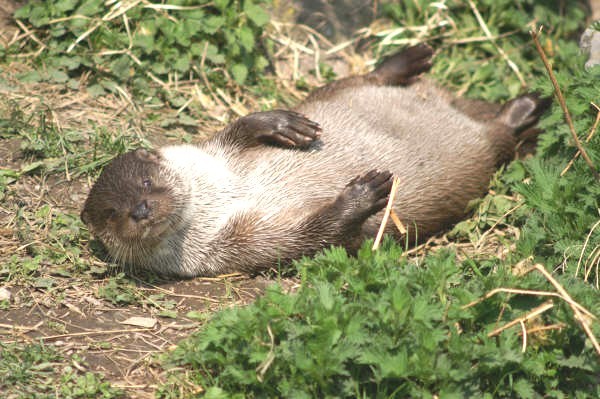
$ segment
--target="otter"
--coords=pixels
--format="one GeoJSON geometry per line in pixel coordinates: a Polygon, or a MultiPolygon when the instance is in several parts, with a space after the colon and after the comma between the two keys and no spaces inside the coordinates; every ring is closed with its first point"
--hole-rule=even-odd
{"type": "MultiPolygon", "coordinates": [[[[513,158],[519,134],[533,127],[549,102],[532,93],[508,101],[503,107],[484,102],[459,99],[418,75],[431,68],[433,51],[428,45],[420,44],[403,50],[387,59],[370,73],[345,78],[315,90],[294,109],[252,113],[238,119],[201,144],[168,146],[152,151],[141,149],[120,155],[105,166],[86,200],[80,217],[92,233],[103,243],[112,257],[131,271],[149,270],[172,277],[210,276],[238,271],[256,273],[336,244],[354,252],[366,237],[374,237],[387,202],[394,174],[399,177],[400,185],[393,208],[406,225],[410,236],[422,240],[445,229],[463,218],[469,201],[482,195],[497,167],[513,158]]],[[[389,227],[386,232],[403,239],[397,231],[389,227]]]]}

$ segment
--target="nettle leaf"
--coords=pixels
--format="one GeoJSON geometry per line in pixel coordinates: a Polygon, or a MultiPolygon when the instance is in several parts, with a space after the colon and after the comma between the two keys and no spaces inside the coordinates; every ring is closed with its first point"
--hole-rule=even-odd
{"type": "Polygon", "coordinates": [[[64,56],[55,58],[55,63],[56,65],[65,67],[70,70],[73,70],[78,68],[81,64],[81,57],[77,55],[73,55],[75,56],[64,56]]]}
{"type": "Polygon", "coordinates": [[[325,310],[329,311],[333,309],[334,302],[333,293],[330,285],[326,284],[319,284],[316,288],[319,294],[319,298],[321,303],[325,310]]]}
{"type": "Polygon", "coordinates": [[[86,90],[92,97],[96,97],[101,96],[106,94],[106,92],[103,87],[99,84],[95,84],[88,86],[86,90]]]}
{"type": "Polygon", "coordinates": [[[49,68],[47,72],[50,79],[58,83],[64,83],[68,81],[69,80],[69,76],[63,71],[59,69],[55,68],[49,68]]]}
{"type": "Polygon", "coordinates": [[[206,53],[206,58],[210,61],[215,64],[224,64],[226,59],[224,54],[220,53],[218,47],[211,44],[207,46],[206,53]]]}
{"type": "Polygon", "coordinates": [[[269,64],[268,60],[263,56],[261,55],[257,56],[256,55],[254,62],[255,67],[254,68],[255,70],[260,71],[264,70],[269,64]]]}
{"type": "Polygon", "coordinates": [[[409,374],[408,365],[409,367],[408,354],[406,348],[399,348],[397,354],[383,358],[380,366],[381,378],[404,378],[409,374]]]}
{"type": "Polygon", "coordinates": [[[41,278],[37,278],[33,283],[33,286],[40,289],[48,289],[52,288],[55,284],[56,283],[54,279],[50,278],[45,278],[39,277],[41,278]]]}
{"type": "Polygon", "coordinates": [[[184,126],[197,127],[198,123],[196,119],[184,113],[180,113],[177,117],[178,123],[184,126]]]}
{"type": "Polygon", "coordinates": [[[40,169],[44,166],[44,162],[42,161],[37,161],[25,165],[21,167],[20,172],[22,174],[28,174],[32,172],[36,171],[40,169]]]}
{"type": "Polygon", "coordinates": [[[0,180],[0,183],[5,185],[5,186],[16,181],[15,179],[19,176],[19,172],[9,169],[0,169],[0,178],[3,178],[3,180],[0,180]]]}
{"type": "Polygon", "coordinates": [[[561,365],[571,369],[578,369],[591,371],[593,368],[587,361],[584,357],[572,356],[567,358],[560,358],[556,361],[561,365]]]}
{"type": "Polygon", "coordinates": [[[182,55],[178,57],[173,66],[177,71],[181,72],[185,72],[189,70],[191,62],[191,58],[189,54],[182,54],[182,55]]]}
{"type": "Polygon", "coordinates": [[[239,57],[241,54],[241,47],[235,38],[235,35],[231,34],[230,36],[229,34],[228,42],[230,38],[232,40],[231,41],[227,48],[227,54],[225,54],[229,57],[239,57]]]}
{"type": "Polygon", "coordinates": [[[198,9],[190,10],[186,10],[182,12],[179,14],[182,19],[191,20],[197,20],[201,24],[206,15],[206,12],[201,8],[198,9]]]}
{"type": "Polygon", "coordinates": [[[184,47],[188,47],[190,45],[191,41],[191,35],[186,28],[185,24],[181,23],[178,23],[174,28],[173,32],[175,40],[178,44],[184,47]]]}
{"type": "Polygon", "coordinates": [[[16,10],[15,11],[13,15],[15,19],[21,19],[28,18],[30,21],[32,18],[32,12],[34,7],[33,3],[29,2],[28,3],[21,7],[16,10]]]}
{"type": "Polygon", "coordinates": [[[51,27],[50,31],[50,35],[53,37],[60,37],[64,35],[67,31],[67,29],[62,25],[58,26],[55,26],[51,27]]]}
{"type": "Polygon", "coordinates": [[[228,9],[231,2],[231,0],[214,0],[213,2],[216,8],[221,11],[224,11],[228,9]]]}
{"type": "Polygon", "coordinates": [[[162,17],[162,16],[156,19],[156,26],[158,27],[158,31],[163,34],[161,39],[164,43],[171,44],[175,42],[176,38],[176,31],[177,25],[166,17],[162,17]]]}
{"type": "Polygon", "coordinates": [[[155,34],[157,29],[154,21],[145,21],[140,24],[138,30],[134,34],[132,39],[134,47],[140,47],[146,54],[150,54],[152,51],[156,50],[155,45],[155,34]]]}
{"type": "Polygon", "coordinates": [[[19,74],[18,77],[22,82],[28,83],[32,83],[39,82],[44,80],[44,78],[40,72],[36,70],[32,70],[24,73],[19,74]]]}
{"type": "Polygon", "coordinates": [[[46,9],[43,8],[43,6],[37,6],[30,9],[30,14],[22,17],[21,18],[27,17],[34,27],[38,28],[48,24],[50,20],[46,9]]]}
{"type": "Polygon", "coordinates": [[[244,11],[248,17],[253,22],[259,27],[261,27],[266,24],[269,20],[269,16],[267,12],[261,7],[248,0],[244,2],[244,11]]]}
{"type": "Polygon", "coordinates": [[[78,36],[83,33],[88,29],[89,25],[89,20],[86,18],[74,18],[72,19],[66,23],[66,27],[75,35],[78,36]]]}
{"type": "Polygon", "coordinates": [[[54,2],[54,6],[56,10],[57,11],[61,12],[65,12],[73,10],[77,5],[79,2],[79,0],[62,0],[60,1],[54,2]]]}
{"type": "Polygon", "coordinates": [[[203,29],[205,33],[209,34],[213,34],[224,25],[225,21],[225,18],[220,16],[210,16],[203,21],[202,29],[203,29]]]}
{"type": "Polygon", "coordinates": [[[160,75],[168,73],[170,69],[164,62],[156,62],[151,65],[152,72],[156,73],[154,74],[160,75]]]}
{"type": "Polygon", "coordinates": [[[130,58],[126,55],[120,56],[111,63],[111,69],[112,73],[122,80],[127,80],[130,76],[130,66],[131,62],[130,58]]]}
{"type": "Polygon", "coordinates": [[[526,380],[522,378],[521,377],[513,386],[513,390],[514,388],[515,393],[517,393],[519,397],[524,398],[533,398],[537,396],[535,391],[533,388],[533,384],[526,380]]]}
{"type": "Polygon", "coordinates": [[[235,81],[240,85],[244,83],[248,75],[248,68],[243,64],[236,64],[231,67],[231,72],[235,81]]]}
{"type": "Polygon", "coordinates": [[[402,316],[402,318],[406,317],[411,308],[411,304],[412,298],[409,291],[406,287],[400,286],[395,286],[392,291],[391,296],[392,303],[393,309],[397,316],[402,316]]]}
{"type": "Polygon", "coordinates": [[[238,29],[237,29],[236,33],[242,46],[243,47],[244,47],[246,51],[251,52],[255,44],[253,33],[251,29],[247,27],[242,27],[238,29]]]}
{"type": "Polygon", "coordinates": [[[200,20],[201,19],[192,19],[188,16],[189,17],[185,19],[182,24],[184,28],[185,33],[190,37],[192,37],[197,34],[198,34],[203,31],[203,29],[204,19],[200,20]]]}
{"type": "Polygon", "coordinates": [[[196,57],[201,57],[203,53],[205,47],[205,43],[199,43],[193,42],[188,49],[191,55],[195,56],[196,57]]]}
{"type": "Polygon", "coordinates": [[[103,0],[85,0],[74,13],[77,14],[87,16],[95,16],[104,10],[103,0]]]}

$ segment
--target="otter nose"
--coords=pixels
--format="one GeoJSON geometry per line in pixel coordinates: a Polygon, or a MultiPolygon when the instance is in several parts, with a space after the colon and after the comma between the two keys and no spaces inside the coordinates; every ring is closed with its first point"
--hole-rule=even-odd
{"type": "Polygon", "coordinates": [[[130,215],[135,221],[139,221],[143,219],[147,219],[149,216],[150,212],[150,208],[147,201],[145,200],[144,200],[139,203],[133,207],[132,212],[131,210],[130,215]]]}

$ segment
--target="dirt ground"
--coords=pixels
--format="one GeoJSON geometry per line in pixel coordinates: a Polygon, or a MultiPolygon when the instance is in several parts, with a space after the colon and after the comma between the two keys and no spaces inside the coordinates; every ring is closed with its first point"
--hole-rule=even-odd
{"type": "Polygon", "coordinates": [[[109,302],[94,297],[98,287],[104,283],[99,280],[80,286],[69,279],[61,279],[63,299],[58,302],[45,292],[17,286],[9,287],[16,303],[22,304],[0,312],[1,328],[11,327],[1,332],[3,343],[39,341],[56,346],[66,357],[77,353],[82,360],[76,367],[81,371],[93,371],[101,374],[115,386],[124,388],[136,397],[144,397],[144,392],[150,397],[160,378],[152,363],[152,356],[167,350],[178,341],[198,328],[198,322],[183,316],[189,311],[210,313],[228,306],[240,306],[253,300],[269,282],[266,278],[239,277],[210,280],[198,279],[151,286],[138,286],[141,295],[162,294],[167,298],[177,302],[176,309],[179,316],[172,318],[155,317],[155,310],[141,306],[114,306],[109,302]],[[150,327],[142,327],[131,317],[140,317],[154,324],[150,327]]]}

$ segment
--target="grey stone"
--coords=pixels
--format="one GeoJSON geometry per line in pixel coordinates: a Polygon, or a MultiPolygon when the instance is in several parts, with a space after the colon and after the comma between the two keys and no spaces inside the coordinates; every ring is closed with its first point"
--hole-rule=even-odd
{"type": "Polygon", "coordinates": [[[585,53],[589,55],[589,59],[585,64],[585,68],[589,69],[597,65],[600,65],[600,31],[592,27],[588,27],[584,32],[581,37],[579,45],[581,50],[585,53]]]}

